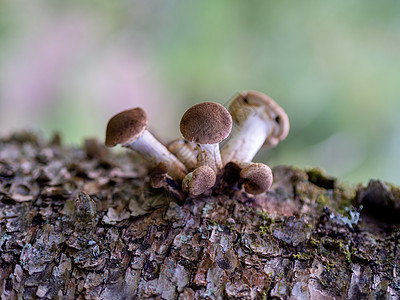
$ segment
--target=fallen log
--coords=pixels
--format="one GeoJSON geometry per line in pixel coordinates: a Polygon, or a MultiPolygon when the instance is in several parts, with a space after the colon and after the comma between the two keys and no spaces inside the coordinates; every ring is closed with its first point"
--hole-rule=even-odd
{"type": "Polygon", "coordinates": [[[0,139],[0,293],[3,299],[246,299],[367,299],[398,299],[400,295],[399,262],[400,246],[400,189],[379,180],[371,180],[367,186],[350,187],[318,169],[302,170],[288,166],[278,166],[273,169],[274,183],[268,192],[255,196],[246,193],[236,180],[234,170],[226,169],[211,193],[193,198],[186,196],[177,185],[159,189],[151,188],[146,165],[135,154],[110,152],[95,140],[87,140],[83,149],[61,145],[58,137],[48,142],[30,132],[21,132],[0,139]]]}

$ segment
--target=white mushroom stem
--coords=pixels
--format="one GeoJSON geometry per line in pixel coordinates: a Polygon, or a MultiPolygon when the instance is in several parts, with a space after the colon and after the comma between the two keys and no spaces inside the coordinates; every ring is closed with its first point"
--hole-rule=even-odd
{"type": "Polygon", "coordinates": [[[197,167],[202,166],[208,166],[217,174],[222,168],[222,162],[220,153],[219,148],[219,144],[197,144],[197,148],[198,152],[197,157],[197,167]]]}
{"type": "Polygon", "coordinates": [[[263,145],[273,127],[272,120],[270,125],[260,114],[252,114],[241,124],[234,123],[232,129],[231,136],[221,150],[221,156],[223,165],[225,165],[229,162],[247,162],[251,161],[259,150],[263,145]]]}
{"type": "Polygon", "coordinates": [[[185,176],[187,172],[186,167],[163,145],[147,130],[144,130],[143,134],[137,139],[130,143],[124,144],[123,147],[129,148],[139,153],[144,159],[148,161],[151,166],[154,167],[159,163],[162,162],[166,163],[168,170],[168,174],[175,180],[182,180],[185,176]]]}
{"type": "Polygon", "coordinates": [[[186,166],[189,170],[195,168],[197,164],[197,157],[196,152],[195,152],[187,147],[182,147],[179,152],[176,153],[176,155],[186,166]]]}
{"type": "Polygon", "coordinates": [[[184,140],[175,140],[167,146],[168,150],[173,154],[185,165],[188,170],[192,170],[196,168],[197,164],[197,151],[195,151],[195,144],[192,143],[184,140]]]}

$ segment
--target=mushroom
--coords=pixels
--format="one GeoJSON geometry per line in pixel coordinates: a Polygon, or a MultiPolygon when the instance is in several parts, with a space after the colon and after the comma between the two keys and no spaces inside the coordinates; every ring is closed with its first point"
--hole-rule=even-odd
{"type": "Polygon", "coordinates": [[[271,169],[266,165],[262,163],[250,163],[245,165],[240,172],[240,177],[243,182],[243,184],[245,191],[251,194],[260,194],[266,192],[271,186],[273,182],[273,175],[271,169]]]}
{"type": "Polygon", "coordinates": [[[205,102],[193,106],[186,111],[181,120],[180,125],[180,130],[184,138],[191,142],[196,143],[198,152],[197,159],[197,167],[205,165],[211,167],[216,174],[222,168],[222,164],[219,149],[219,143],[228,136],[232,128],[232,118],[228,111],[220,104],[212,102],[205,102]]]}
{"type": "Polygon", "coordinates": [[[183,139],[177,139],[170,142],[167,146],[168,150],[178,158],[186,167],[189,171],[191,171],[195,169],[197,164],[197,151],[195,150],[196,146],[195,144],[183,139]]]}
{"type": "Polygon", "coordinates": [[[214,171],[210,167],[206,166],[201,166],[197,168],[192,172],[188,173],[182,182],[182,190],[194,196],[198,196],[198,195],[202,194],[214,186],[216,181],[216,175],[214,171]]]}
{"type": "Polygon", "coordinates": [[[228,109],[233,118],[233,128],[230,137],[226,143],[221,149],[221,153],[222,161],[224,165],[231,161],[235,162],[250,162],[261,147],[271,148],[276,146],[279,142],[286,138],[289,131],[289,122],[287,114],[284,111],[275,101],[268,96],[260,92],[254,91],[244,91],[236,96],[231,102],[228,109]]]}
{"type": "Polygon", "coordinates": [[[140,108],[136,108],[123,111],[112,117],[107,124],[105,143],[107,147],[113,147],[120,144],[137,152],[154,167],[161,162],[165,162],[167,166],[169,174],[174,180],[180,180],[184,178],[186,174],[186,167],[162,144],[147,130],[148,119],[144,110],[140,108]]]}

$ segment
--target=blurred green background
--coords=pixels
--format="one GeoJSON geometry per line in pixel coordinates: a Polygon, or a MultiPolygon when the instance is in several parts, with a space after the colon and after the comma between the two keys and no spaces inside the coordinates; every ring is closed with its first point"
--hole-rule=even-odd
{"type": "Polygon", "coordinates": [[[250,89],[262,91],[274,98],[288,113],[291,123],[291,131],[287,139],[271,150],[261,150],[255,160],[271,165],[288,164],[303,167],[318,166],[348,182],[365,182],[370,178],[378,178],[400,184],[400,124],[398,115],[400,111],[400,2],[364,0],[350,1],[243,1],[230,0],[178,1],[108,1],[55,1],[1,0],[0,5],[0,132],[4,134],[18,128],[38,128],[47,136],[59,130],[68,144],[81,144],[85,137],[96,136],[103,140],[106,123],[112,115],[124,109],[141,106],[148,112],[151,129],[165,141],[178,137],[180,117],[188,107],[198,102],[213,101],[225,104],[235,92],[250,89]]]}

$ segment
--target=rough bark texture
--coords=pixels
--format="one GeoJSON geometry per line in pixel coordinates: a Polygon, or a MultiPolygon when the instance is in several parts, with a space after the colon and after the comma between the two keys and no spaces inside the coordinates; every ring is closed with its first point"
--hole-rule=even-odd
{"type": "Polygon", "coordinates": [[[118,155],[107,152],[101,145],[92,140],[87,141],[84,150],[60,146],[56,139],[47,143],[31,133],[19,133],[0,140],[0,291],[3,299],[140,299],[144,298],[165,299],[344,299],[398,299],[400,294],[399,265],[400,189],[378,181],[371,181],[367,187],[349,188],[315,169],[306,171],[285,166],[275,167],[274,172],[275,180],[271,190],[256,197],[246,194],[237,184],[237,171],[227,168],[211,194],[193,199],[186,197],[170,182],[167,189],[151,189],[148,185],[147,170],[135,156],[124,151],[118,155]]]}

